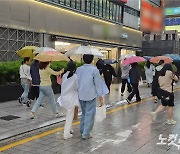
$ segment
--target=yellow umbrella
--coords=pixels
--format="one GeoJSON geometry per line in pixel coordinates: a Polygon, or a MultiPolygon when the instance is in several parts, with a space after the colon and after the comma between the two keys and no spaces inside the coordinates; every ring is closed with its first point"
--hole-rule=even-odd
{"type": "Polygon", "coordinates": [[[36,60],[43,62],[59,61],[66,60],[64,61],[69,61],[69,58],[63,54],[57,51],[45,51],[47,52],[43,52],[39,54],[35,57],[33,58],[36,60]]]}
{"type": "Polygon", "coordinates": [[[18,51],[17,52],[18,55],[23,58],[26,57],[30,57],[32,59],[34,56],[33,52],[39,48],[35,46],[26,46],[24,47],[18,51]]]}

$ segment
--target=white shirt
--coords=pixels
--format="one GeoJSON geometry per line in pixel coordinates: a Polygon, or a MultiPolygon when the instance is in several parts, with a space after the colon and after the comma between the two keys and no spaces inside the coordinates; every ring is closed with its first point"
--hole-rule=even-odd
{"type": "Polygon", "coordinates": [[[30,66],[25,64],[24,64],[22,65],[21,65],[19,70],[20,78],[22,79],[23,78],[27,79],[32,80],[30,72],[30,66]]]}
{"type": "Polygon", "coordinates": [[[57,99],[59,100],[57,100],[60,105],[61,106],[66,109],[69,109],[75,106],[79,106],[78,89],[78,78],[76,74],[75,73],[72,77],[68,78],[67,77],[69,73],[69,71],[67,72],[63,75],[61,89],[61,96],[57,99]]]}

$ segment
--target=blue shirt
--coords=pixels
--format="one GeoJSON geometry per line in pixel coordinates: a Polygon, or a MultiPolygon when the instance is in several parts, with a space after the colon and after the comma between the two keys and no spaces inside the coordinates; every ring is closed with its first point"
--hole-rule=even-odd
{"type": "Polygon", "coordinates": [[[78,68],[76,72],[76,73],[78,77],[78,81],[79,85],[78,90],[79,99],[83,101],[90,101],[94,99],[98,96],[103,96],[103,94],[101,80],[100,74],[98,69],[90,64],[84,64],[84,65],[78,68]]]}

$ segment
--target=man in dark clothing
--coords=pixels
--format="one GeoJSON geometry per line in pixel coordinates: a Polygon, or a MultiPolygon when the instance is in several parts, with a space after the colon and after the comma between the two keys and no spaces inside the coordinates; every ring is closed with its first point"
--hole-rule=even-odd
{"type": "MultiPolygon", "coordinates": [[[[34,60],[32,64],[30,69],[30,73],[32,78],[32,85],[29,92],[29,98],[30,100],[34,100],[38,98],[39,96],[39,88],[40,82],[39,67],[39,61],[35,60],[34,60]]],[[[30,107],[31,102],[29,102],[28,104],[27,102],[27,106],[30,107]]]]}
{"type": "Polygon", "coordinates": [[[106,84],[110,92],[110,88],[112,81],[112,76],[117,77],[117,75],[114,69],[110,64],[105,64],[107,65],[104,65],[103,69],[103,73],[105,81],[106,84]]]}
{"type": "Polygon", "coordinates": [[[141,75],[140,70],[138,67],[138,64],[136,63],[131,64],[132,68],[131,67],[129,74],[130,80],[131,86],[132,84],[133,89],[132,93],[129,95],[127,99],[126,99],[129,104],[130,104],[130,102],[134,96],[135,94],[136,96],[136,100],[137,102],[141,101],[140,95],[139,94],[139,90],[138,88],[141,75]]]}

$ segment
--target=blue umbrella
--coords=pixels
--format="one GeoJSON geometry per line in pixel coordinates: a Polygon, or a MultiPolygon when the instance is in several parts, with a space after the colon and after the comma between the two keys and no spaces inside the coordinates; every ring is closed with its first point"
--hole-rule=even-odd
{"type": "Polygon", "coordinates": [[[178,54],[165,54],[163,55],[168,56],[172,58],[174,62],[180,62],[180,55],[178,54]]]}
{"type": "Polygon", "coordinates": [[[119,63],[114,59],[105,59],[104,62],[104,64],[112,64],[119,63]]]}
{"type": "Polygon", "coordinates": [[[149,60],[153,57],[151,56],[143,56],[143,58],[147,59],[145,60],[149,60]]]}

